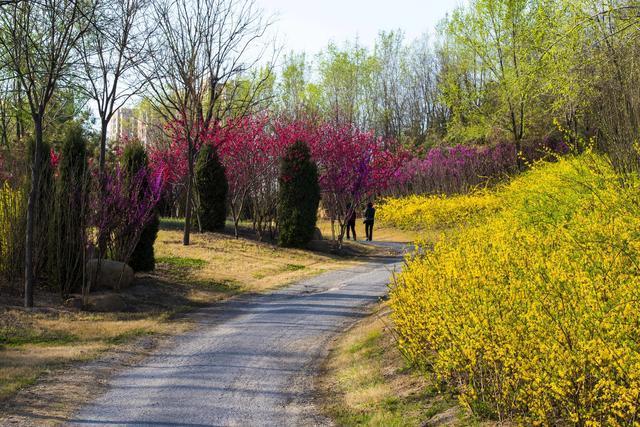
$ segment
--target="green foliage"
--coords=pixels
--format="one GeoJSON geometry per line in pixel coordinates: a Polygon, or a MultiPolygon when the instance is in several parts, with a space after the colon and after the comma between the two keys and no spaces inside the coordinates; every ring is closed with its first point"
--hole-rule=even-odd
{"type": "MultiPolygon", "coordinates": [[[[159,230],[160,222],[159,216],[156,211],[140,234],[140,238],[129,259],[128,263],[134,271],[153,271],[155,268],[154,244],[159,230]]],[[[144,147],[139,141],[134,141],[126,145],[121,161],[126,174],[129,180],[148,167],[148,157],[144,147]]]]}
{"type": "Polygon", "coordinates": [[[180,268],[193,269],[202,269],[207,265],[207,261],[198,258],[176,257],[171,256],[169,257],[161,257],[157,259],[157,262],[163,264],[180,269],[180,268]]]}
{"type": "Polygon", "coordinates": [[[288,148],[281,165],[280,186],[278,197],[278,219],[280,228],[279,241],[280,245],[287,247],[302,247],[312,240],[316,224],[318,206],[320,198],[320,189],[318,181],[318,173],[316,164],[311,158],[308,145],[302,141],[298,141],[288,148]]]}
{"type": "Polygon", "coordinates": [[[87,153],[86,140],[81,127],[77,125],[69,128],[64,138],[60,155],[59,174],[55,187],[55,198],[50,226],[47,263],[50,279],[59,289],[62,295],[66,295],[70,292],[81,287],[83,275],[83,256],[85,241],[85,221],[87,209],[88,182],[89,178],[87,163],[87,153]]]}
{"type": "Polygon", "coordinates": [[[129,264],[133,269],[135,271],[153,271],[155,268],[154,244],[158,234],[160,222],[159,217],[156,212],[151,218],[140,234],[140,238],[129,260],[129,264]]]}
{"type": "Polygon", "coordinates": [[[126,145],[122,157],[121,163],[128,176],[131,177],[140,172],[139,171],[148,166],[148,157],[144,147],[139,141],[132,141],[126,145]]]}
{"type": "Polygon", "coordinates": [[[202,231],[214,231],[224,229],[227,215],[227,201],[228,185],[224,167],[219,159],[216,149],[208,145],[206,145],[201,148],[195,167],[195,173],[196,185],[199,197],[199,205],[198,216],[202,231]]]}
{"type": "Polygon", "coordinates": [[[14,189],[6,181],[0,188],[0,275],[4,282],[11,284],[15,283],[23,273],[24,261],[24,241],[26,202],[26,189],[20,188],[14,189]]]}
{"type": "Polygon", "coordinates": [[[78,337],[63,331],[38,329],[31,327],[22,327],[22,325],[16,326],[0,326],[0,345],[15,346],[29,344],[37,344],[60,345],[68,344],[78,341],[78,337]]]}

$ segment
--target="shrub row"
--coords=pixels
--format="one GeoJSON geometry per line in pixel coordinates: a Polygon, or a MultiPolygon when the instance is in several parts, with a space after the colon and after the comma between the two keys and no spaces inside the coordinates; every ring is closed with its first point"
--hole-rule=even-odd
{"type": "Polygon", "coordinates": [[[445,229],[456,224],[464,223],[495,212],[500,208],[499,198],[492,191],[482,190],[466,195],[462,195],[455,197],[449,197],[442,195],[427,196],[423,195],[414,195],[403,198],[390,198],[385,200],[378,209],[378,218],[388,226],[409,230],[422,230],[445,229]]]}
{"type": "MultiPolygon", "coordinates": [[[[486,204],[485,198],[499,197],[502,209],[452,233],[437,243],[433,251],[425,251],[411,260],[392,287],[390,301],[401,348],[411,359],[459,391],[462,402],[481,416],[530,424],[626,425],[637,422],[640,392],[640,180],[632,177],[623,182],[604,158],[589,154],[538,167],[516,179],[493,196],[482,194],[477,196],[477,205],[486,204]]],[[[418,221],[407,208],[405,222],[418,221]]],[[[435,207],[441,200],[433,199],[435,207]]]]}
{"type": "Polygon", "coordinates": [[[452,194],[468,192],[478,187],[502,181],[519,171],[519,160],[527,165],[543,159],[553,159],[558,155],[567,154],[570,148],[560,139],[553,137],[548,137],[544,139],[523,141],[521,145],[521,151],[518,153],[513,142],[501,142],[490,145],[458,145],[451,147],[436,147],[431,149],[422,157],[416,157],[408,161],[403,167],[403,172],[406,182],[404,190],[404,194],[452,194]]]}

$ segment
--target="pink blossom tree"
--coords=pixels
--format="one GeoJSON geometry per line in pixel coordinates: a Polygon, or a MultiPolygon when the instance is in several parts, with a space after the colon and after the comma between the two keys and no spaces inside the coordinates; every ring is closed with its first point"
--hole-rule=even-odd
{"type": "MultiPolygon", "coordinates": [[[[89,215],[88,222],[92,232],[86,234],[93,237],[87,246],[89,258],[96,258],[98,262],[98,268],[94,274],[99,274],[100,260],[107,256],[112,259],[124,263],[128,262],[145,228],[155,215],[155,208],[161,197],[165,181],[163,174],[155,174],[151,169],[143,168],[131,178],[122,170],[118,164],[114,169],[105,171],[102,177],[97,169],[93,171],[93,181],[96,186],[89,194],[89,215]]],[[[96,277],[92,277],[90,281],[83,284],[83,295],[85,299],[90,291],[91,282],[95,281],[96,277]]]]}
{"type": "Polygon", "coordinates": [[[341,245],[346,228],[346,219],[364,202],[374,197],[389,187],[400,174],[400,168],[403,158],[400,151],[392,151],[393,145],[377,137],[371,132],[365,132],[351,125],[337,125],[326,123],[318,127],[316,137],[311,140],[312,153],[318,163],[323,205],[327,212],[332,224],[332,237],[341,245]],[[336,237],[335,228],[336,221],[338,226],[338,232],[336,237]]]}
{"type": "Polygon", "coordinates": [[[271,223],[275,213],[275,197],[277,190],[278,165],[285,148],[285,141],[273,135],[270,119],[267,115],[252,115],[228,121],[225,127],[220,129],[209,142],[213,144],[218,150],[221,161],[225,167],[229,188],[229,203],[234,225],[234,231],[237,238],[239,234],[239,223],[247,202],[251,199],[254,225],[261,239],[265,222],[271,223]]]}

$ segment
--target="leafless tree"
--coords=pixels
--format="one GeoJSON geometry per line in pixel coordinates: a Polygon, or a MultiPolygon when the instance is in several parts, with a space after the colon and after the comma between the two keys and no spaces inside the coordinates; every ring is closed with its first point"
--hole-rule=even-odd
{"type": "Polygon", "coordinates": [[[85,89],[87,96],[96,103],[100,124],[99,171],[104,173],[108,125],[115,113],[132,97],[139,94],[144,85],[144,80],[136,71],[148,58],[151,21],[144,15],[150,5],[150,0],[114,0],[110,2],[103,2],[96,11],[96,17],[90,31],[82,37],[79,50],[87,83],[85,89]]]}
{"type": "Polygon", "coordinates": [[[22,88],[27,101],[34,128],[35,147],[31,162],[31,185],[28,198],[25,243],[25,307],[33,307],[34,264],[33,260],[34,244],[34,219],[38,217],[39,182],[41,173],[40,168],[40,152],[43,141],[43,125],[50,103],[58,89],[67,83],[66,78],[72,75],[70,70],[76,60],[74,50],[82,36],[87,32],[93,19],[96,2],[89,0],[17,0],[0,8],[0,48],[12,72],[22,88]]]}
{"type": "Polygon", "coordinates": [[[187,142],[186,158],[188,166],[186,189],[185,222],[183,244],[189,245],[192,213],[194,163],[199,148],[202,129],[214,128],[227,116],[245,114],[260,101],[264,86],[272,80],[269,71],[250,82],[247,73],[254,68],[264,59],[269,49],[268,32],[271,22],[256,5],[254,0],[156,0],[151,18],[157,26],[150,61],[141,69],[149,84],[151,102],[166,121],[181,122],[182,136],[187,142]]]}

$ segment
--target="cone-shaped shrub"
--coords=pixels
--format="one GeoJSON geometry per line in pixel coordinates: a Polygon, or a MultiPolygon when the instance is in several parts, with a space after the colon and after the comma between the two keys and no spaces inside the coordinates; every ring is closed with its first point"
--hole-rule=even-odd
{"type": "Polygon", "coordinates": [[[228,185],[224,167],[220,161],[216,149],[208,145],[206,145],[201,148],[195,167],[195,174],[197,189],[199,197],[199,206],[198,215],[202,231],[216,231],[224,228],[227,214],[227,201],[228,185]]]}
{"type": "MultiPolygon", "coordinates": [[[[140,234],[140,238],[128,262],[134,271],[151,271],[155,269],[155,262],[154,245],[159,229],[159,218],[157,212],[155,212],[140,234]]],[[[148,167],[148,158],[144,146],[139,142],[135,141],[128,144],[124,151],[122,159],[122,166],[129,180],[133,181],[140,172],[148,167]]]]}
{"type": "MultiPolygon", "coordinates": [[[[39,183],[37,207],[37,213],[34,224],[35,228],[34,233],[35,236],[47,236],[50,228],[50,221],[54,200],[53,173],[53,168],[51,162],[51,145],[44,140],[40,146],[39,159],[39,183]]],[[[48,243],[46,238],[43,239],[39,238],[35,240],[34,255],[34,270],[37,278],[41,279],[47,276],[48,243]]],[[[11,261],[20,273],[23,269],[23,257],[22,252],[23,248],[22,235],[16,245],[12,242],[9,244],[16,249],[15,258],[11,261]]],[[[35,153],[35,140],[31,138],[27,141],[29,153],[29,164],[32,164],[35,153]]],[[[23,193],[26,197],[31,186],[31,174],[27,173],[26,187],[24,188],[23,193]]],[[[26,223],[26,202],[22,206],[24,210],[21,213],[22,221],[26,223]]],[[[21,224],[20,229],[24,228],[26,224],[21,224]]]]}
{"type": "Polygon", "coordinates": [[[86,239],[84,229],[87,210],[88,181],[89,177],[87,163],[87,143],[80,125],[74,125],[67,130],[63,141],[60,155],[59,174],[56,184],[56,193],[51,226],[49,234],[50,238],[48,258],[50,278],[59,288],[63,296],[81,287],[83,274],[83,253],[86,239]]]}
{"type": "Polygon", "coordinates": [[[316,164],[311,158],[309,147],[305,142],[299,141],[288,147],[282,161],[279,182],[278,207],[278,218],[280,230],[279,239],[279,245],[287,247],[303,247],[312,240],[316,224],[318,207],[320,198],[320,189],[318,181],[318,173],[316,164]]]}

